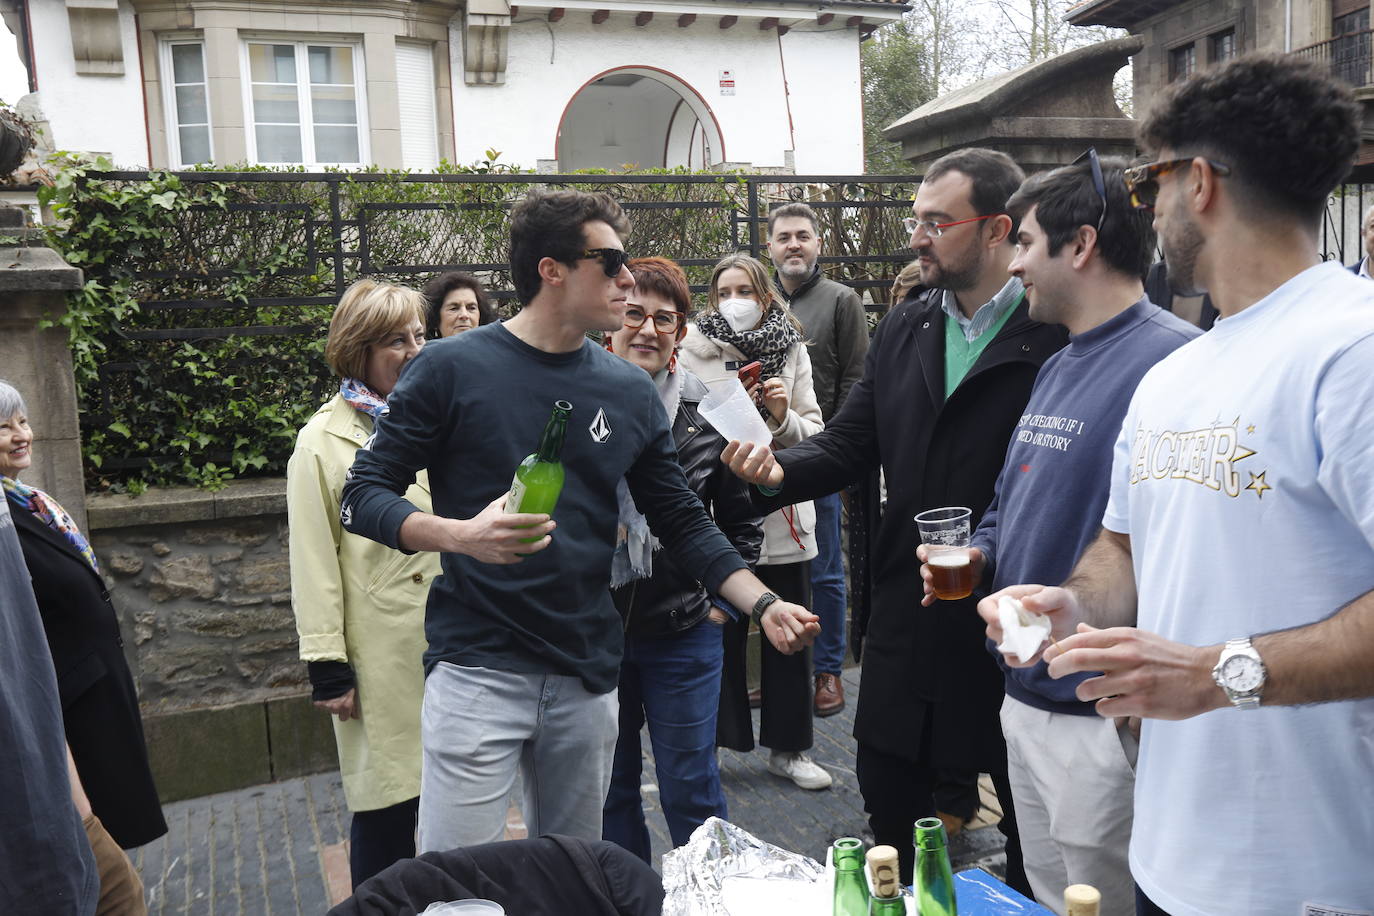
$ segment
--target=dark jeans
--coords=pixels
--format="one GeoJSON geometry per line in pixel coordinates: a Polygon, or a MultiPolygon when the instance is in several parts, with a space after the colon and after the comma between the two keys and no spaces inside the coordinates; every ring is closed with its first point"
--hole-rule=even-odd
{"type": "Polygon", "coordinates": [[[841,546],[841,495],[836,493],[815,500],[817,557],[811,563],[812,611],[820,617],[821,631],[814,644],[814,673],[841,674],[845,648],[847,596],[841,546]]]}
{"type": "Polygon", "coordinates": [[[397,861],[414,857],[416,853],[415,838],[419,801],[418,797],[381,809],[353,812],[350,830],[350,868],[353,888],[397,861]]]}
{"type": "Polygon", "coordinates": [[[1150,900],[1137,885],[1135,889],[1136,903],[1136,912],[1137,916],[1170,916],[1150,900]]]}
{"type": "Polygon", "coordinates": [[[674,846],[685,845],[694,829],[711,816],[727,817],[726,803],[720,784],[715,747],[716,724],[723,650],[721,625],[705,620],[683,634],[651,639],[627,637],[619,682],[619,734],[615,750],[609,791],[603,807],[603,837],[651,863],[650,839],[643,810],[641,794],[642,760],[640,730],[647,721],[661,803],[674,846]]]}
{"type": "MultiPolygon", "coordinates": [[[[902,884],[910,884],[913,876],[915,855],[913,837],[915,820],[935,816],[934,788],[939,778],[939,772],[910,759],[888,754],[860,741],[857,748],[856,770],[859,786],[876,844],[891,845],[898,850],[902,884]]],[[[1028,897],[1033,896],[1024,868],[1008,779],[1004,764],[999,771],[991,774],[996,792],[1004,811],[998,828],[1006,839],[1007,872],[1006,884],[1028,897]]]]}

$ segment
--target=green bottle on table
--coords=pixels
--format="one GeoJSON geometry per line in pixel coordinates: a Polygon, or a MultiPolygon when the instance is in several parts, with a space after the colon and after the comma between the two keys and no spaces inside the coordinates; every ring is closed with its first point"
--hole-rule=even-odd
{"type": "Polygon", "coordinates": [[[864,871],[864,852],[862,843],[858,838],[844,837],[836,840],[833,847],[832,856],[834,867],[834,884],[832,916],[869,916],[869,890],[864,871]]]}
{"type": "Polygon", "coordinates": [[[898,851],[890,845],[878,845],[869,850],[866,857],[869,871],[872,895],[868,912],[870,916],[906,916],[906,903],[901,894],[899,875],[898,851]]]}
{"type": "Polygon", "coordinates": [[[938,818],[922,818],[915,823],[915,836],[916,856],[914,890],[920,916],[957,916],[957,906],[952,872],[947,850],[945,833],[942,821],[938,818]]]}
{"type": "MultiPolygon", "coordinates": [[[[561,454],[566,434],[567,420],[573,408],[570,402],[557,400],[536,451],[525,458],[516,469],[504,510],[506,514],[531,513],[552,515],[564,484],[565,475],[561,454]]],[[[526,538],[521,543],[532,543],[540,538],[526,538]]]]}

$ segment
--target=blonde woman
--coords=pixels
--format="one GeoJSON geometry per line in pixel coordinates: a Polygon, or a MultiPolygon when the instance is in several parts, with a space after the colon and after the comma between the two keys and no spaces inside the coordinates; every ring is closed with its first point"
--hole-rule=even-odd
{"type": "MultiPolygon", "coordinates": [[[[708,309],[690,325],[679,354],[682,364],[709,386],[730,381],[752,362],[761,363],[760,375],[746,386],[774,438],[774,449],[793,445],[823,429],[822,415],[812,385],[811,365],[799,323],[773,291],[764,264],[747,255],[732,255],[716,264],[708,290],[708,309]]],[[[762,641],[759,743],[770,750],[769,771],[814,791],[831,786],[831,775],[805,755],[813,743],[811,649],[786,657],[762,641]]],[[[776,511],[765,519],[762,552],[756,571],[758,577],[784,600],[810,607],[810,561],[817,555],[814,505],[808,501],[776,511]]],[[[747,618],[727,624],[717,743],[739,750],[752,750],[753,736],[745,685],[747,618]]]]}
{"type": "MultiPolygon", "coordinates": [[[[340,494],[356,451],[367,443],[402,370],[424,344],[426,301],[418,291],[362,280],[347,289],[331,320],[325,354],[331,369],[342,379],[339,392],[321,407],[301,431],[288,466],[288,505],[293,603],[300,640],[300,656],[308,665],[315,704],[333,715],[344,793],[352,815],[350,865],[354,887],[397,860],[413,857],[420,779],[420,712],[423,692],[424,608],[431,580],[441,572],[436,553],[407,555],[341,529],[340,494]]],[[[427,476],[422,471],[405,497],[427,512],[431,506],[427,476]]]]}

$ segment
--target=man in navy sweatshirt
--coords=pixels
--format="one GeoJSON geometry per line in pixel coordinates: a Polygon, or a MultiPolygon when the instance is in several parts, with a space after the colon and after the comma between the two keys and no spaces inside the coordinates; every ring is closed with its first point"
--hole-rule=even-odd
{"type": "Polygon", "coordinates": [[[630,230],[620,206],[607,195],[564,191],[529,196],[512,211],[511,272],[523,308],[516,317],[429,345],[405,367],[370,446],[359,451],[341,498],[345,529],[406,551],[440,551],[444,574],[430,588],[427,608],[419,848],[433,851],[500,840],[517,771],[524,790],[523,818],[531,836],[554,833],[598,839],[618,728],[616,686],[623,647],[621,621],[608,592],[618,514],[617,483],[624,478],[657,537],[708,590],[759,618],[762,631],[782,653],[809,645],[819,628],[815,615],[768,592],[712,522],[685,480],[659,396],[648,374],[586,340],[587,331],[619,329],[633,279],[620,238],[630,230]],[[514,469],[536,445],[556,400],[573,404],[561,458],[567,477],[554,516],[504,512],[514,469]],[[428,468],[435,514],[423,513],[401,496],[420,468],[428,468]]]}
{"type": "MultiPolygon", "coordinates": [[[[1019,219],[1016,256],[1008,269],[1024,281],[1032,319],[1066,326],[1070,343],[1044,363],[1010,443],[993,502],[973,535],[973,568],[993,590],[1021,582],[1062,582],[1099,530],[1108,498],[1113,449],[1133,392],[1148,368],[1201,332],[1191,324],[1151,304],[1141,285],[1156,243],[1150,214],[1132,208],[1123,181],[1124,161],[1102,161],[1091,151],[1075,164],[1031,177],[1010,200],[1007,209],[1019,219]]],[[[1134,912],[1133,884],[1127,858],[1131,826],[1136,738],[1125,721],[1099,718],[1092,703],[1078,701],[1074,689],[1088,675],[1052,680],[1043,662],[1029,668],[1008,666],[990,642],[1005,672],[1006,697],[1001,715],[1026,871],[1038,901],[1062,914],[1063,888],[1072,883],[1090,884],[1101,890],[1103,916],[1125,916],[1134,912]]],[[[934,600],[928,567],[923,567],[927,605],[934,600]]]]}

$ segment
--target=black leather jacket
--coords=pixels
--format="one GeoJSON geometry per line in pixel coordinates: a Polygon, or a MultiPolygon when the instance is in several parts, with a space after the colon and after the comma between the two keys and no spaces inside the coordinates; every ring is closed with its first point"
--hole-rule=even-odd
{"type": "MultiPolygon", "coordinates": [[[[718,526],[751,568],[758,560],[762,542],[762,514],[752,504],[747,485],[732,474],[719,458],[727,442],[699,415],[699,404],[709,391],[702,381],[682,368],[677,371],[686,373],[680,402],[672,429],[680,460],[690,488],[698,495],[718,526]]],[[[701,584],[681,570],[662,548],[652,555],[652,575],[611,591],[613,599],[625,623],[626,634],[641,637],[666,636],[682,632],[700,623],[708,615],[712,601],[701,584]]]]}

